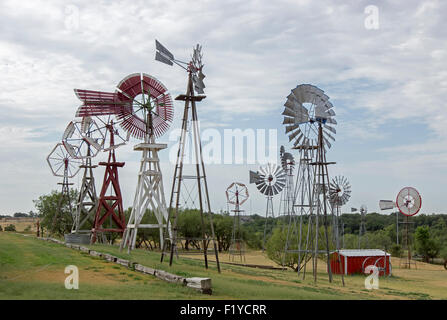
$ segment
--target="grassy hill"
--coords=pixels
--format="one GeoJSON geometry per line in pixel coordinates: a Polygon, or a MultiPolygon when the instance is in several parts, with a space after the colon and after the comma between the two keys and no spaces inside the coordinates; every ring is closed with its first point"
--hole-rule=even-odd
{"type": "MultiPolygon", "coordinates": [[[[369,291],[364,288],[364,275],[345,277],[346,287],[342,287],[340,277],[336,276],[333,284],[328,283],[323,261],[319,263],[320,271],[318,283],[314,284],[310,276],[304,280],[291,271],[258,269],[222,264],[222,274],[217,273],[215,263],[211,262],[209,270],[205,270],[202,261],[197,259],[183,258],[176,260],[172,267],[159,263],[160,253],[136,250],[129,254],[119,252],[118,248],[104,245],[94,245],[95,250],[110,253],[154,268],[161,269],[187,277],[198,276],[212,278],[213,288],[213,296],[203,295],[191,289],[174,284],[164,282],[152,276],[145,275],[68,248],[58,244],[41,241],[33,238],[0,231],[0,299],[447,299],[447,272],[442,267],[418,263],[418,270],[399,270],[397,261],[393,261],[394,276],[389,278],[380,278],[380,290],[369,291]],[[64,286],[65,275],[64,270],[67,265],[75,265],[79,267],[80,285],[79,290],[66,290],[64,286]]],[[[259,253],[254,253],[254,259],[258,262],[265,258],[259,253]]],[[[221,260],[226,261],[228,255],[222,255],[221,260]]]]}

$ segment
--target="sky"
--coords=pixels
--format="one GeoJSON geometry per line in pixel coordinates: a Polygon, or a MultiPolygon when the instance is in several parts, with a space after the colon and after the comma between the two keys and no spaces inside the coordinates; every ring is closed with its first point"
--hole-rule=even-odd
{"type": "MultiPolygon", "coordinates": [[[[447,30],[444,20],[447,10],[446,1],[361,1],[357,0],[337,1],[153,1],[14,1],[2,0],[0,7],[0,215],[35,210],[33,200],[58,188],[59,178],[53,176],[46,162],[46,158],[75,114],[80,102],[73,93],[74,87],[112,92],[121,79],[132,73],[145,72],[160,80],[174,97],[185,92],[187,75],[183,69],[154,61],[156,38],[181,60],[188,60],[195,45],[200,42],[202,47],[207,98],[198,105],[201,130],[216,130],[223,138],[225,129],[244,129],[266,131],[273,129],[277,133],[276,148],[268,144],[267,149],[279,155],[279,146],[291,147],[282,124],[283,105],[290,90],[303,83],[313,84],[326,92],[335,108],[337,124],[336,140],[326,158],[337,163],[329,168],[330,176],[345,175],[352,187],[352,196],[343,211],[365,204],[370,212],[378,210],[379,199],[394,199],[401,188],[413,185],[422,195],[422,213],[447,213],[444,202],[447,177],[447,112],[444,107],[447,96],[447,30]]],[[[247,184],[251,198],[244,204],[246,213],[265,213],[266,200],[248,180],[248,170],[257,170],[259,163],[248,163],[246,154],[240,163],[206,165],[212,210],[227,210],[225,188],[235,181],[247,184]]],[[[132,150],[138,140],[132,139],[117,151],[117,158],[127,164],[119,171],[124,207],[132,206],[141,154],[132,150]]],[[[166,198],[169,199],[174,166],[169,159],[169,154],[176,146],[175,132],[181,125],[182,104],[176,100],[174,120],[170,130],[158,140],[169,145],[160,154],[166,198]]],[[[94,170],[98,193],[103,177],[103,167],[94,170]]],[[[82,177],[79,173],[72,181],[77,188],[82,177]]],[[[93,162],[103,161],[107,155],[101,152],[93,162]]],[[[280,203],[278,195],[275,199],[275,211],[280,203]]]]}

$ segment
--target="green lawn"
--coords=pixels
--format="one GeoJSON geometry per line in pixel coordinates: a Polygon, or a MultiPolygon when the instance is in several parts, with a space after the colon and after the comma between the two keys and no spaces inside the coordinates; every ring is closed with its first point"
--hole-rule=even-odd
{"type": "Polygon", "coordinates": [[[129,256],[126,252],[120,253],[117,247],[102,245],[89,246],[98,251],[107,253],[152,267],[187,277],[211,277],[213,286],[213,296],[204,295],[183,286],[164,282],[152,276],[146,275],[66,247],[61,245],[15,234],[0,232],[0,299],[431,299],[447,299],[447,291],[445,285],[447,281],[447,273],[440,270],[411,270],[406,277],[396,276],[380,280],[380,290],[369,291],[364,288],[364,275],[346,277],[346,286],[342,287],[340,277],[336,277],[333,284],[329,284],[324,269],[324,264],[320,263],[321,271],[316,285],[309,275],[305,281],[297,277],[296,273],[289,271],[257,269],[221,264],[222,274],[217,273],[215,263],[211,262],[208,271],[204,267],[202,261],[184,258],[175,261],[171,268],[167,262],[160,264],[160,253],[138,250],[134,250],[129,256]],[[76,265],[79,269],[80,281],[79,290],[67,290],[64,286],[65,275],[64,270],[67,265],[76,265]]]}

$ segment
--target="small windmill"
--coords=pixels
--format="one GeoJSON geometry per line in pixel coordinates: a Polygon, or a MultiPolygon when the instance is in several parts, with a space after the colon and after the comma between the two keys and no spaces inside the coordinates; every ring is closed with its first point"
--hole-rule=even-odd
{"type": "MultiPolygon", "coordinates": [[[[198,252],[184,251],[183,254],[194,253],[204,254],[204,259],[205,267],[208,268],[208,245],[212,240],[218,270],[220,273],[220,267],[218,253],[213,224],[213,216],[211,209],[204,163],[203,158],[198,118],[197,113],[196,103],[207,97],[203,95],[205,86],[203,81],[205,77],[203,73],[202,50],[201,46],[197,44],[193,49],[193,53],[189,62],[185,62],[175,59],[173,54],[159,42],[155,39],[156,49],[156,53],[155,60],[171,66],[175,64],[184,69],[188,75],[187,87],[186,94],[179,95],[176,100],[185,102],[182,122],[182,126],[172,186],[169,210],[169,221],[173,217],[173,236],[165,236],[170,243],[165,245],[162,252],[161,263],[170,248],[170,260],[169,264],[172,265],[173,257],[179,246],[177,242],[193,240],[198,244],[202,243],[198,252]],[[201,237],[193,239],[188,239],[188,237],[180,237],[177,232],[177,226],[182,194],[182,190],[186,190],[190,193],[197,189],[198,197],[198,208],[201,218],[201,237]],[[190,133],[193,146],[193,152],[195,160],[195,172],[191,175],[186,175],[184,166],[185,148],[188,133],[190,133]],[[211,234],[206,233],[204,213],[208,215],[211,234]],[[188,190],[186,187],[186,179],[194,183],[188,190]]],[[[194,200],[189,203],[197,206],[194,200]]]]}
{"type": "Polygon", "coordinates": [[[67,204],[70,215],[73,219],[73,213],[70,196],[70,185],[74,184],[69,182],[69,179],[74,177],[79,172],[80,168],[79,166],[83,164],[82,160],[73,158],[67,151],[62,143],[57,143],[55,146],[47,157],[47,162],[54,176],[63,178],[62,182],[57,184],[61,185],[61,195],[58,201],[56,213],[54,214],[50,232],[50,234],[53,234],[58,224],[58,219],[62,219],[60,224],[64,225],[64,226],[72,222],[64,220],[63,210],[62,208],[65,202],[67,204]]]}
{"type": "Polygon", "coordinates": [[[64,145],[68,153],[75,159],[84,159],[85,163],[79,167],[84,169],[83,176],[77,202],[72,229],[72,233],[91,233],[91,227],[87,229],[83,229],[88,221],[93,226],[93,221],[98,205],[98,199],[96,191],[93,169],[98,165],[92,165],[92,158],[96,156],[103,147],[104,143],[104,132],[99,127],[95,120],[88,116],[80,118],[70,122],[64,132],[62,139],[64,145]]]}
{"type": "Polygon", "coordinates": [[[249,197],[248,189],[244,184],[237,182],[233,182],[226,190],[226,195],[228,204],[234,205],[234,210],[230,210],[235,213],[234,214],[232,236],[230,245],[229,250],[230,259],[234,260],[236,256],[239,256],[241,262],[244,261],[245,263],[245,245],[242,234],[240,218],[240,213],[244,211],[239,208],[249,197]]]}
{"type": "Polygon", "coordinates": [[[326,254],[327,268],[330,282],[332,282],[332,273],[330,263],[330,249],[328,231],[328,222],[327,215],[329,204],[328,194],[329,176],[327,166],[336,162],[327,162],[326,157],[327,148],[331,148],[336,130],[333,126],[337,124],[332,104],[324,91],[315,86],[308,84],[302,84],[294,88],[288,96],[283,113],[284,117],[285,132],[289,137],[289,141],[293,141],[293,146],[301,151],[300,167],[303,160],[309,162],[304,166],[313,166],[312,175],[313,182],[309,180],[310,175],[301,175],[301,171],[298,176],[296,192],[301,195],[302,199],[295,199],[301,207],[308,206],[308,228],[305,243],[306,248],[302,250],[301,245],[303,234],[300,220],[298,252],[298,270],[306,266],[307,262],[312,258],[314,281],[317,281],[317,267],[318,255],[322,253],[326,254]],[[320,252],[319,247],[319,218],[322,217],[325,235],[325,250],[320,252]],[[313,159],[313,150],[316,150],[316,157],[313,159]],[[310,196],[306,194],[312,189],[310,196]]]}
{"type": "Polygon", "coordinates": [[[332,179],[329,185],[329,195],[331,206],[335,212],[333,226],[334,231],[336,239],[336,247],[340,248],[339,240],[339,236],[340,232],[339,230],[340,222],[342,225],[342,246],[344,249],[344,226],[343,222],[339,221],[341,214],[341,207],[346,204],[349,200],[351,196],[351,187],[348,180],[343,176],[337,176],[332,179]]]}
{"type": "MultiPolygon", "coordinates": [[[[415,188],[411,187],[406,187],[401,189],[396,198],[395,203],[391,200],[380,200],[379,205],[381,210],[385,210],[392,209],[397,206],[399,212],[405,216],[405,221],[401,223],[404,225],[402,244],[407,251],[406,257],[403,262],[401,258],[401,264],[405,268],[411,268],[412,259],[411,250],[411,245],[410,232],[409,232],[411,221],[410,223],[409,218],[419,213],[422,204],[422,200],[420,194],[415,188]]],[[[413,262],[415,266],[417,265],[413,262]]]]}
{"type": "Polygon", "coordinates": [[[359,230],[359,249],[363,248],[362,247],[362,238],[365,237],[366,241],[366,249],[368,246],[368,240],[366,226],[366,222],[367,206],[365,205],[361,205],[360,208],[360,214],[361,218],[359,230]]]}
{"type": "Polygon", "coordinates": [[[257,188],[262,194],[266,196],[267,201],[266,210],[264,231],[263,242],[263,251],[265,251],[265,247],[267,234],[267,227],[268,221],[270,218],[274,224],[274,218],[275,218],[273,206],[273,197],[282,191],[282,190],[286,184],[286,175],[283,169],[275,164],[269,163],[265,165],[260,167],[258,172],[250,171],[249,179],[250,183],[255,183],[257,188]]]}

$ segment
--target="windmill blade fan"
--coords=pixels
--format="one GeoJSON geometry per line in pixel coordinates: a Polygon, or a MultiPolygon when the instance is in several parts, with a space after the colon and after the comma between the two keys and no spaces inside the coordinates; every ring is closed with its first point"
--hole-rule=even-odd
{"type": "Polygon", "coordinates": [[[139,139],[143,139],[146,134],[153,134],[156,138],[162,135],[169,129],[169,124],[173,119],[173,106],[172,99],[165,86],[155,78],[147,74],[142,74],[136,73],[128,76],[121,81],[117,87],[118,97],[121,101],[126,102],[128,107],[121,109],[117,116],[120,121],[121,126],[133,136],[139,139]]]}
{"type": "Polygon", "coordinates": [[[331,203],[336,206],[340,207],[346,204],[351,196],[351,187],[348,181],[345,177],[341,176],[337,176],[332,179],[332,180],[329,185],[329,198],[331,203]]]}
{"type": "Polygon", "coordinates": [[[330,141],[336,141],[332,134],[336,134],[336,129],[332,126],[336,125],[335,116],[332,103],[329,101],[329,97],[323,93],[324,91],[315,86],[307,84],[302,84],[291,90],[284,105],[284,110],[282,114],[284,117],[285,132],[289,137],[289,141],[293,141],[295,147],[299,144],[307,146],[315,146],[318,142],[318,126],[320,122],[322,126],[324,146],[331,148],[332,144],[330,141]]]}
{"type": "Polygon", "coordinates": [[[415,215],[420,211],[422,202],[421,197],[419,193],[415,188],[411,187],[404,187],[398,194],[396,200],[396,204],[398,208],[401,213],[407,216],[411,216],[415,215]]]}
{"type": "Polygon", "coordinates": [[[271,197],[281,192],[284,187],[286,183],[286,174],[283,169],[275,164],[269,164],[260,167],[257,173],[250,171],[250,183],[255,183],[258,190],[263,194],[267,196],[271,197]]]}

